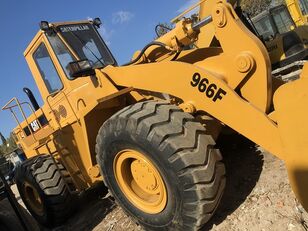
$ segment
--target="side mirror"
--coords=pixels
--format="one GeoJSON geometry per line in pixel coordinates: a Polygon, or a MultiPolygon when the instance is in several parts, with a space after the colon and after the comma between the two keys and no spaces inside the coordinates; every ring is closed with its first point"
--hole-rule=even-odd
{"type": "Polygon", "coordinates": [[[67,67],[70,77],[75,78],[86,76],[90,76],[95,74],[95,70],[92,67],[89,61],[90,60],[81,60],[77,61],[71,62],[67,65],[66,69],[67,67]]]}

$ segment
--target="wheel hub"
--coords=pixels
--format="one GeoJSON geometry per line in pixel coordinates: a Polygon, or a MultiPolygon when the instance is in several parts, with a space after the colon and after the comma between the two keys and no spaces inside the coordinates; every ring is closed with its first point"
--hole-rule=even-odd
{"type": "Polygon", "coordinates": [[[141,160],[134,160],[131,165],[131,169],[132,175],[138,186],[149,193],[154,194],[159,193],[157,189],[158,189],[157,176],[156,176],[151,168],[145,161],[141,160]]]}
{"type": "Polygon", "coordinates": [[[160,173],[153,163],[145,155],[140,152],[133,150],[123,150],[117,154],[114,163],[114,171],[117,182],[120,188],[126,197],[131,203],[144,212],[152,214],[156,214],[162,211],[165,207],[167,203],[167,196],[166,187],[162,177],[160,173]]]}
{"type": "Polygon", "coordinates": [[[44,214],[44,209],[42,201],[40,196],[38,192],[35,187],[30,184],[31,183],[25,182],[24,185],[24,190],[25,198],[27,202],[27,203],[32,209],[36,214],[40,215],[44,214]]]}

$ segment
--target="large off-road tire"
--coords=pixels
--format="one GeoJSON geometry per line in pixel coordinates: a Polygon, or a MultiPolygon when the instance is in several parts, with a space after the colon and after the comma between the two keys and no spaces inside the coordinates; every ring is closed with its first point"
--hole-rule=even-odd
{"type": "Polygon", "coordinates": [[[58,167],[61,172],[61,175],[50,156],[42,155],[30,159],[22,163],[16,170],[16,182],[21,198],[29,211],[36,220],[41,224],[48,227],[53,227],[63,223],[71,215],[74,208],[74,196],[70,192],[68,186],[63,178],[69,178],[69,174],[60,163],[57,163],[58,167]]]}
{"type": "Polygon", "coordinates": [[[125,211],[147,230],[198,230],[212,217],[221,199],[225,185],[225,169],[220,152],[215,147],[215,142],[202,125],[194,120],[193,116],[184,112],[177,107],[164,102],[149,101],[135,104],[118,112],[105,122],[99,131],[96,148],[97,158],[106,184],[117,201],[125,211]]]}

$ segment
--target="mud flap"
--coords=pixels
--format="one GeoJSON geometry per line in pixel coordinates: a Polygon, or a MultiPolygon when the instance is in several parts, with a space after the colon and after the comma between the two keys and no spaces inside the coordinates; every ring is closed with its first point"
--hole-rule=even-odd
{"type": "Polygon", "coordinates": [[[276,92],[274,96],[274,103],[277,119],[278,127],[282,142],[284,152],[282,156],[286,164],[289,176],[290,183],[294,192],[304,208],[308,211],[308,64],[306,64],[303,69],[300,79],[286,84],[280,87],[276,92]]]}

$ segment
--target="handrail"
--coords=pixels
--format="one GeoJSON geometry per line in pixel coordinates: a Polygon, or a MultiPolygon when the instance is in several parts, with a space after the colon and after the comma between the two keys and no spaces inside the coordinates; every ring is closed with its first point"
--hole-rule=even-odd
{"type": "MultiPolygon", "coordinates": [[[[36,119],[41,127],[42,127],[42,125],[38,118],[36,114],[36,112],[30,103],[26,102],[21,102],[20,105],[28,105],[29,108],[32,113],[33,114],[34,114],[36,119]]],[[[18,107],[17,103],[16,105],[15,105],[8,107],[8,105],[7,105],[1,109],[4,110],[11,109],[15,107],[18,107]]]]}
{"type": "Polygon", "coordinates": [[[21,113],[24,120],[25,121],[26,121],[27,126],[34,140],[37,141],[37,139],[36,139],[29,122],[25,114],[23,108],[22,110],[22,105],[28,105],[30,110],[35,117],[40,126],[42,127],[42,126],[32,106],[27,102],[21,102],[15,97],[14,97],[6,103],[2,108],[2,110],[10,110],[10,111],[12,114],[19,127],[24,134],[26,136],[25,132],[22,127],[20,122],[17,117],[15,113],[12,109],[15,107],[18,107],[21,113]],[[15,104],[10,106],[11,105],[15,100],[15,104]]]}
{"type": "MultiPolygon", "coordinates": [[[[30,103],[26,102],[21,102],[20,105],[24,105],[25,104],[29,106],[30,110],[34,113],[35,112],[33,108],[30,103]]],[[[2,108],[2,110],[6,110],[11,108],[18,107],[18,105],[16,104],[14,105],[9,107],[7,104],[6,106],[2,108]]]]}

